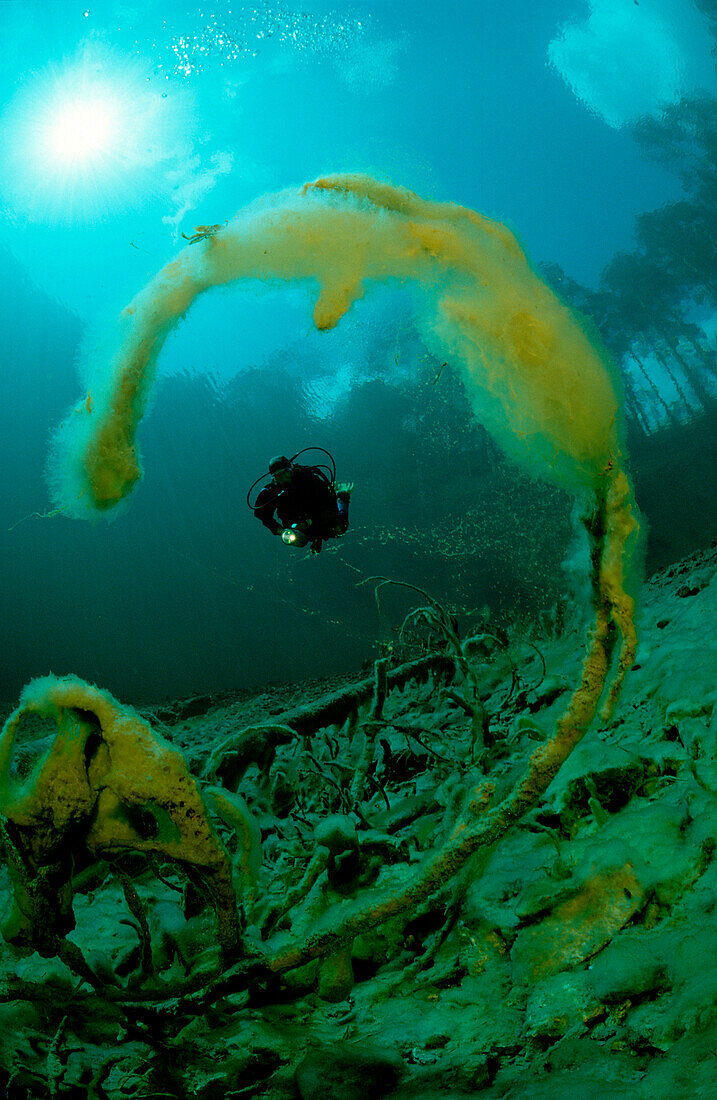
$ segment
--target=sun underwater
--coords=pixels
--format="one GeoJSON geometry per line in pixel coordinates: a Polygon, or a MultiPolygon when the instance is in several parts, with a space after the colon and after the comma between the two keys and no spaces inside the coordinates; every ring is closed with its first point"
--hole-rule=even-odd
{"type": "Polygon", "coordinates": [[[185,156],[191,141],[194,114],[188,93],[168,89],[139,58],[130,58],[100,43],[86,41],[72,56],[28,77],[0,118],[0,136],[7,158],[1,189],[6,206],[31,222],[50,224],[89,224],[138,207],[165,188],[167,173],[185,156]]]}

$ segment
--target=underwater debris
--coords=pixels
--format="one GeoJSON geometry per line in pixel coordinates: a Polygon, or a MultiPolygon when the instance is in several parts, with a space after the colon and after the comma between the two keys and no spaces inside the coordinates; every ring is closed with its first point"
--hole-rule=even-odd
{"type": "MultiPolygon", "coordinates": [[[[282,712],[273,699],[241,697],[177,719],[168,732],[173,742],[210,756],[213,736],[256,723],[258,701],[278,726],[292,714],[312,715],[311,752],[323,771],[313,770],[296,750],[303,736],[277,747],[272,771],[284,773],[294,801],[284,817],[273,814],[266,786],[247,770],[239,802],[214,823],[242,889],[242,956],[220,962],[208,899],[178,886],[171,859],[159,873],[134,852],[121,865],[141,903],[152,942],[149,946],[138,911],[131,921],[116,920],[126,894],[114,861],[75,866],[72,876],[77,929],[55,943],[60,955],[6,960],[0,970],[0,1082],[33,1095],[78,1095],[87,1082],[99,1081],[107,1096],[211,1093],[225,1085],[273,1100],[292,1095],[295,1071],[317,1041],[331,1070],[341,1065],[341,1042],[365,1051],[378,1034],[405,1068],[396,1096],[476,1094],[475,1081],[521,1095],[574,1095],[575,1077],[586,1096],[635,1082],[634,1096],[676,1095],[694,1056],[709,1060],[714,1028],[715,858],[713,796],[693,781],[690,764],[705,759],[715,731],[714,646],[703,632],[717,598],[714,580],[690,601],[680,647],[657,625],[682,602],[672,585],[642,614],[649,645],[620,705],[619,720],[583,741],[519,829],[508,830],[461,863],[443,858],[462,830],[503,810],[532,755],[527,733],[509,740],[517,708],[532,721],[530,692],[513,692],[504,713],[499,707],[513,681],[532,682],[535,657],[480,685],[495,719],[497,746],[488,778],[467,765],[470,731],[463,710],[445,706],[443,688],[451,669],[392,686],[392,670],[366,681],[359,704],[349,683],[344,704],[306,687],[306,705],[282,712]],[[381,778],[385,795],[366,783],[357,812],[343,812],[338,787],[348,792],[363,746],[359,731],[374,707],[392,748],[402,744],[401,725],[425,729],[426,742],[440,741],[442,759],[426,754],[419,767],[386,772],[381,778]],[[438,863],[445,873],[433,880],[433,893],[404,897],[438,863]],[[616,764],[635,778],[608,797],[606,784],[616,764]],[[294,967],[301,946],[315,953],[313,960],[294,967]],[[595,813],[591,777],[606,813],[595,813]],[[674,723],[695,756],[673,737],[674,723]],[[62,958],[83,980],[67,975],[62,958]],[[256,876],[258,842],[264,856],[256,876]]],[[[30,711],[18,725],[10,778],[30,788],[48,758],[47,727],[58,729],[56,714],[37,727],[30,711]],[[41,755],[27,752],[34,736],[41,755]]],[[[565,639],[539,639],[548,687],[540,708],[541,721],[561,708],[555,680],[581,659],[576,638],[566,665],[565,639]]],[[[9,824],[3,856],[13,869],[16,825],[9,824]]],[[[98,734],[99,696],[83,719],[98,734]]]]}
{"type": "Polygon", "coordinates": [[[210,225],[200,225],[195,227],[193,234],[189,236],[184,233],[180,235],[191,244],[213,237],[227,222],[210,225]]]}

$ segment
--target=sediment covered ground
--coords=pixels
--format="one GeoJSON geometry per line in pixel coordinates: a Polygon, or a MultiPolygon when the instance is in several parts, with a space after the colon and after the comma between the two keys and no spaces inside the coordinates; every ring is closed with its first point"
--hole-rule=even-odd
{"type": "MultiPolygon", "coordinates": [[[[74,906],[77,928],[69,934],[98,980],[94,989],[55,958],[18,954],[0,945],[0,1079],[8,1096],[323,1098],[388,1097],[403,1100],[441,1097],[584,1098],[713,1096],[717,1063],[717,861],[714,857],[717,786],[717,545],[655,575],[643,589],[639,616],[640,652],[608,725],[595,724],[561,770],[541,803],[491,849],[476,856],[432,898],[363,932],[331,957],[273,974],[220,961],[213,908],[177,862],[139,856],[97,863],[78,861],[74,906]],[[145,917],[128,906],[128,877],[145,917]]],[[[507,791],[537,744],[551,733],[576,680],[585,644],[579,630],[560,637],[525,634],[507,640],[486,635],[470,650],[484,712],[479,722],[446,653],[399,684],[388,681],[379,707],[369,672],[350,679],[179,701],[141,712],[157,732],[182,750],[204,789],[236,791],[246,811],[241,828],[211,812],[214,827],[233,858],[247,954],[275,952],[351,912],[358,899],[389,894],[452,832],[469,793],[485,776],[507,791]],[[364,769],[367,736],[375,747],[364,769]]],[[[24,775],[46,750],[51,731],[34,728],[17,747],[16,769],[24,775]]],[[[0,902],[7,911],[12,887],[7,869],[0,870],[0,902]]]]}

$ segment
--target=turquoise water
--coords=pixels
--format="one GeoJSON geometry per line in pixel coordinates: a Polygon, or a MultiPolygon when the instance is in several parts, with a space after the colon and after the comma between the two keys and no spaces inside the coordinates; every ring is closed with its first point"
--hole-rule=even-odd
{"type": "Polygon", "coordinates": [[[429,589],[460,613],[530,614],[553,607],[566,589],[561,564],[570,540],[569,497],[513,468],[471,414],[461,383],[418,339],[411,292],[397,283],[371,288],[332,332],[316,332],[311,325],[312,290],[301,283],[232,285],[198,300],[161,352],[158,383],[138,437],[146,476],[113,522],[87,523],[54,511],[45,479],[49,435],[74,407],[91,401],[97,382],[81,375],[81,343],[101,342],[114,317],[201,226],[222,225],[246,204],[330,172],[366,172],[435,200],[458,202],[508,226],[553,287],[589,318],[623,372],[625,429],[637,497],[649,523],[648,570],[708,541],[714,532],[714,306],[713,225],[715,78],[713,5],[672,0],[467,3],[282,6],[30,3],[7,0],[0,6],[4,61],[0,84],[3,163],[0,209],[4,335],[0,403],[4,464],[0,566],[6,639],[0,696],[10,702],[33,675],[74,672],[133,702],[346,671],[372,659],[391,627],[377,616],[371,587],[355,585],[377,573],[429,589]],[[350,531],[315,559],[288,549],[257,524],[245,504],[246,491],[274,453],[326,446],[336,458],[339,479],[355,482],[350,531]]]}

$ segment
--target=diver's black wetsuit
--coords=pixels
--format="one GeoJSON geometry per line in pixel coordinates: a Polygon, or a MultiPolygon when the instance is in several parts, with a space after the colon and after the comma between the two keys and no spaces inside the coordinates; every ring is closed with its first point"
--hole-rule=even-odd
{"type": "Polygon", "coordinates": [[[291,480],[282,486],[273,480],[259,492],[254,507],[254,514],[273,534],[280,535],[285,528],[298,524],[305,530],[314,552],[320,551],[323,539],[334,537],[344,534],[348,526],[348,498],[343,493],[338,497],[327,477],[316,467],[294,465],[291,469],[291,480]]]}

